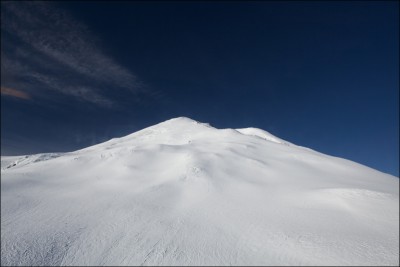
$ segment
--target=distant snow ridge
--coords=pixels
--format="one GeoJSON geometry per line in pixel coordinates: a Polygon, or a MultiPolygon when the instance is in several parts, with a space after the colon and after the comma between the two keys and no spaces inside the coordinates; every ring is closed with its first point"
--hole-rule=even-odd
{"type": "Polygon", "coordinates": [[[290,143],[274,136],[266,131],[256,128],[244,128],[242,129],[237,129],[237,131],[243,134],[251,136],[255,136],[266,140],[280,144],[290,145],[290,143]]]}
{"type": "Polygon", "coordinates": [[[260,129],[253,128],[237,129],[217,129],[207,124],[181,117],[163,122],[121,138],[115,138],[100,144],[69,153],[51,153],[1,158],[1,265],[259,265],[399,265],[399,179],[348,160],[329,156],[288,142],[260,129]]]}

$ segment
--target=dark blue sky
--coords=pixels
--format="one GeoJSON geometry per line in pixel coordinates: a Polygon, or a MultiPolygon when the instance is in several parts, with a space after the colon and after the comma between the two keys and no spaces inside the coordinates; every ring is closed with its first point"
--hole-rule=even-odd
{"type": "Polygon", "coordinates": [[[399,2],[376,1],[250,2],[99,2],[1,2],[1,155],[9,155],[46,152],[70,151],[124,135],[173,117],[186,116],[222,128],[258,127],[289,141],[327,154],[346,158],[397,176],[399,171],[399,2]]]}

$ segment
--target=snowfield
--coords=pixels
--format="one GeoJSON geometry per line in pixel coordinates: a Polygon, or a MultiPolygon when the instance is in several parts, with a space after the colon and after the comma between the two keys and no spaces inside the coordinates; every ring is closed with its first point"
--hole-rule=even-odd
{"type": "Polygon", "coordinates": [[[399,266],[399,178],[375,170],[348,160],[330,156],[287,142],[259,129],[216,129],[209,125],[181,117],[163,122],[130,135],[70,153],[55,153],[1,158],[1,265],[394,265],[399,266]]]}

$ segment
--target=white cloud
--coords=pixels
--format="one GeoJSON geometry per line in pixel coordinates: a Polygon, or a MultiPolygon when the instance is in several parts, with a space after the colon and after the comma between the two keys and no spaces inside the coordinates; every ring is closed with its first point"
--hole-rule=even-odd
{"type": "Polygon", "coordinates": [[[91,103],[106,107],[113,107],[113,99],[106,94],[108,87],[123,90],[130,94],[145,93],[144,88],[136,76],[127,69],[119,64],[99,48],[97,39],[83,23],[79,22],[65,12],[57,8],[52,3],[28,2],[2,2],[1,20],[2,34],[2,79],[4,86],[15,87],[15,83],[27,85],[31,82],[38,84],[40,88],[45,88],[91,103]]]}

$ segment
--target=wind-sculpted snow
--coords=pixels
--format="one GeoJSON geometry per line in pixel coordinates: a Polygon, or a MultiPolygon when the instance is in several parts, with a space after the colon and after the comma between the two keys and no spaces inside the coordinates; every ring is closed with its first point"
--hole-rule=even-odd
{"type": "Polygon", "coordinates": [[[43,154],[39,154],[22,156],[18,156],[2,157],[1,162],[1,168],[3,169],[7,169],[12,168],[18,166],[23,166],[32,163],[44,161],[56,158],[63,154],[57,153],[45,153],[43,154]]]}
{"type": "Polygon", "coordinates": [[[241,133],[246,135],[258,137],[269,141],[277,143],[282,144],[290,145],[290,143],[274,136],[271,134],[263,130],[255,128],[244,128],[242,129],[237,129],[237,131],[241,133]]]}
{"type": "Polygon", "coordinates": [[[176,118],[129,135],[74,152],[61,154],[47,154],[16,157],[2,157],[1,186],[1,265],[399,265],[399,179],[347,160],[329,156],[289,143],[259,129],[219,129],[185,118],[176,118]]]}

